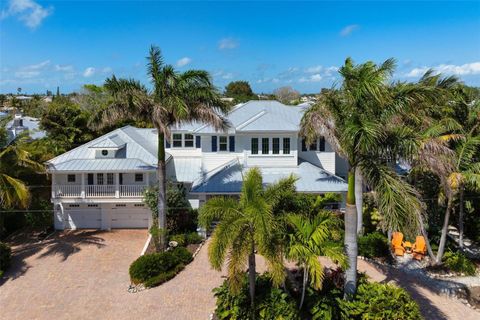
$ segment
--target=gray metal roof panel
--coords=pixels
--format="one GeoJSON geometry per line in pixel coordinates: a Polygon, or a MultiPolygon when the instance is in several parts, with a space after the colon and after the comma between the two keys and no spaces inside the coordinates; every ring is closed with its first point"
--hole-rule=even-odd
{"type": "Polygon", "coordinates": [[[150,165],[146,163],[139,159],[118,159],[113,158],[109,159],[74,159],[63,162],[59,164],[52,164],[49,170],[62,171],[66,171],[70,172],[75,171],[93,171],[91,172],[99,171],[103,172],[110,171],[149,171],[156,170],[156,167],[150,165]]]}
{"type": "MultiPolygon", "coordinates": [[[[296,167],[273,168],[275,167],[260,168],[263,178],[264,185],[271,184],[292,174],[298,178],[296,185],[297,191],[302,192],[322,193],[327,192],[346,192],[348,187],[343,179],[328,172],[306,161],[303,161],[296,167]]],[[[249,168],[244,168],[237,162],[231,162],[219,171],[207,174],[193,183],[192,190],[193,193],[239,193],[241,190],[244,172],[249,168]]]]}

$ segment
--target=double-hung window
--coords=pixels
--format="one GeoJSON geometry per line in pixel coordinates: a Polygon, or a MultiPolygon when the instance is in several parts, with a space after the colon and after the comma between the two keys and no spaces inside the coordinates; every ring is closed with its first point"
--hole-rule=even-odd
{"type": "Polygon", "coordinates": [[[70,183],[74,183],[76,180],[76,175],[74,174],[69,174],[67,177],[67,181],[70,183]]]}
{"type": "Polygon", "coordinates": [[[290,154],[290,138],[283,138],[283,154],[290,154]]]}
{"type": "Polygon", "coordinates": [[[259,149],[257,148],[259,147],[258,144],[258,138],[252,138],[251,141],[251,153],[254,154],[258,154],[259,149]]]}
{"type": "Polygon", "coordinates": [[[112,173],[107,173],[107,185],[113,185],[114,183],[114,174],[112,173]]]}
{"type": "Polygon", "coordinates": [[[269,138],[262,138],[262,154],[269,154],[269,138]]]}
{"type": "Polygon", "coordinates": [[[219,151],[228,151],[228,141],[227,136],[220,136],[219,139],[219,151]]]}
{"type": "Polygon", "coordinates": [[[135,176],[135,182],[143,182],[143,173],[136,173],[135,176]]]}
{"type": "Polygon", "coordinates": [[[180,133],[174,133],[172,136],[173,143],[173,147],[178,147],[178,148],[182,147],[182,134],[180,133]]]}
{"type": "Polygon", "coordinates": [[[272,138],[272,153],[275,154],[279,154],[280,152],[280,138],[272,138]]]}
{"type": "Polygon", "coordinates": [[[97,185],[103,185],[104,183],[104,174],[102,173],[97,173],[97,185]]]}
{"type": "Polygon", "coordinates": [[[194,136],[191,134],[184,134],[184,147],[191,148],[194,146],[194,136]]]}

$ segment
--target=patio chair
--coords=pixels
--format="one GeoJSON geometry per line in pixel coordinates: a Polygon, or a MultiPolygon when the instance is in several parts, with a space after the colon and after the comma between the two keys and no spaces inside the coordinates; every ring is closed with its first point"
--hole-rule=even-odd
{"type": "Polygon", "coordinates": [[[414,243],[412,248],[413,258],[417,260],[422,260],[426,253],[426,242],[424,237],[422,236],[417,236],[416,239],[415,243],[414,243]]]}
{"type": "Polygon", "coordinates": [[[392,250],[396,256],[403,256],[405,252],[405,249],[403,245],[403,234],[400,232],[394,232],[392,235],[392,239],[391,244],[392,250]]]}

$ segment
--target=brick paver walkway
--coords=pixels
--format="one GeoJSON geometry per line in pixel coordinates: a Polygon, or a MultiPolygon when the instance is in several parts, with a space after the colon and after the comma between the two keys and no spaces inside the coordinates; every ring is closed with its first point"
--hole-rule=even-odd
{"type": "MultiPolygon", "coordinates": [[[[147,230],[117,230],[112,232],[88,231],[59,234],[43,243],[30,243],[15,247],[14,265],[7,275],[10,279],[0,282],[0,319],[147,319],[178,320],[189,319],[200,320],[207,319],[216,306],[211,290],[223,281],[222,273],[214,271],[210,268],[207,257],[207,246],[203,247],[196,259],[172,280],[159,287],[133,294],[127,292],[129,282],[128,266],[139,255],[147,236],[147,230]]],[[[411,292],[420,305],[427,319],[457,319],[466,320],[480,319],[480,314],[457,301],[436,294],[427,287],[399,271],[387,269],[382,270],[360,259],[358,269],[367,273],[374,281],[394,280],[411,292]]],[[[259,268],[263,268],[263,262],[259,261],[259,268]]]]}

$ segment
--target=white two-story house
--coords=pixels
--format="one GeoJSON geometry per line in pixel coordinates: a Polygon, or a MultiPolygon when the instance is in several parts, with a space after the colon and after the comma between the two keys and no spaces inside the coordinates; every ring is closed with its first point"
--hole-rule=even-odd
{"type": "MultiPolygon", "coordinates": [[[[346,174],[346,164],[339,159],[326,141],[322,138],[307,146],[299,135],[299,124],[304,111],[302,107],[287,106],[275,101],[251,101],[235,107],[228,116],[231,125],[227,132],[217,132],[210,126],[200,123],[193,123],[172,128],[172,135],[166,144],[167,158],[167,175],[169,180],[184,184],[189,191],[189,198],[193,207],[198,207],[210,197],[218,195],[238,195],[241,190],[243,173],[251,167],[260,167],[265,185],[292,174],[298,178],[296,185],[298,192],[318,194],[329,192],[346,193],[347,186],[343,178],[346,174]]],[[[47,162],[48,172],[52,174],[52,198],[55,214],[55,225],[56,229],[75,228],[147,228],[151,222],[151,213],[143,203],[143,190],[156,182],[157,146],[157,135],[155,130],[128,126],[113,131],[47,162]]]]}

